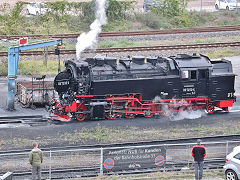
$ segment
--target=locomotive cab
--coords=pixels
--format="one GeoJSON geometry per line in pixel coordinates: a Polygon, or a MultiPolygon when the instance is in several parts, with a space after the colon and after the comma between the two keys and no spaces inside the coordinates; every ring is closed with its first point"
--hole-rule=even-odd
{"type": "Polygon", "coordinates": [[[232,106],[234,101],[236,101],[234,85],[235,81],[235,75],[232,70],[232,65],[230,61],[223,59],[221,60],[211,61],[213,67],[212,70],[210,81],[211,87],[210,85],[209,91],[209,95],[212,101],[215,101],[215,105],[220,108],[225,109],[230,106],[232,106]]]}
{"type": "Polygon", "coordinates": [[[204,97],[208,96],[209,76],[209,71],[212,66],[210,61],[206,57],[193,55],[194,56],[184,55],[180,55],[174,58],[177,68],[179,69],[180,73],[181,84],[182,98],[191,98],[204,97]]]}

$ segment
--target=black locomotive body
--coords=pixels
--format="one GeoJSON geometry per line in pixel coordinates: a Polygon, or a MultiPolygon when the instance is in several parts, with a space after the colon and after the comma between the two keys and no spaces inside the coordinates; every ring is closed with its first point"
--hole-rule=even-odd
{"type": "Polygon", "coordinates": [[[58,74],[54,81],[54,86],[59,95],[59,100],[55,100],[52,106],[53,119],[68,121],[73,118],[82,121],[87,118],[92,119],[100,119],[105,117],[109,119],[113,119],[121,115],[127,118],[132,118],[136,115],[141,115],[148,117],[161,114],[161,115],[168,116],[178,111],[185,110],[206,109],[207,113],[213,113],[216,106],[228,112],[228,107],[232,106],[235,100],[234,91],[234,87],[235,75],[233,74],[231,62],[227,60],[212,61],[206,56],[189,55],[181,54],[183,55],[173,56],[167,58],[159,57],[147,57],[137,56],[130,58],[122,58],[118,59],[109,57],[103,57],[89,58],[84,61],[65,61],[65,71],[58,74]]]}

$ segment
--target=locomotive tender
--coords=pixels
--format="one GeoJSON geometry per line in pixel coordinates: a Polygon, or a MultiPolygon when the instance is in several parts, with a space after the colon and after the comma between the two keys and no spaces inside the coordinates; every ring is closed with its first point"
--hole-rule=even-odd
{"type": "Polygon", "coordinates": [[[234,88],[235,74],[233,74],[231,62],[226,60],[211,61],[207,56],[193,54],[192,56],[183,54],[166,58],[160,57],[150,57],[136,56],[117,59],[112,57],[102,56],[92,58],[88,58],[84,61],[77,61],[71,60],[65,61],[65,65],[66,69],[55,77],[54,84],[54,88],[58,93],[59,99],[53,101],[51,111],[53,114],[52,119],[67,121],[74,119],[81,121],[88,119],[100,119],[105,118],[110,119],[114,119],[119,116],[123,116],[127,118],[132,118],[138,115],[142,115],[146,117],[157,115],[169,116],[180,111],[189,110],[204,109],[209,113],[213,113],[216,107],[220,108],[226,112],[232,106],[236,99],[234,95],[234,88]]]}

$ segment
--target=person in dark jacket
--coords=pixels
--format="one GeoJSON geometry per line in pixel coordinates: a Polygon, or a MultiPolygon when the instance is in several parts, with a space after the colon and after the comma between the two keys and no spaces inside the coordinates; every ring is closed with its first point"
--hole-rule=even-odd
{"type": "Polygon", "coordinates": [[[204,161],[203,163],[204,158],[206,155],[206,150],[204,146],[202,145],[201,144],[202,141],[199,138],[197,141],[197,145],[194,145],[192,149],[192,156],[194,157],[194,161],[195,175],[195,179],[197,180],[201,180],[202,178],[203,173],[203,169],[204,161]]]}
{"type": "Polygon", "coordinates": [[[30,153],[29,157],[29,161],[32,166],[32,179],[34,180],[39,179],[37,180],[41,180],[41,165],[43,161],[43,155],[42,151],[38,148],[38,145],[35,141],[33,144],[33,148],[34,147],[30,153]]]}

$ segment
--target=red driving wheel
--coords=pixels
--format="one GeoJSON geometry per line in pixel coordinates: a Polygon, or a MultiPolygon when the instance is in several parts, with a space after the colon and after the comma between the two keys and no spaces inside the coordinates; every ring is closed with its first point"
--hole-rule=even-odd
{"type": "Polygon", "coordinates": [[[153,114],[148,114],[150,115],[143,114],[145,115],[143,116],[148,118],[153,116],[153,114]]]}
{"type": "Polygon", "coordinates": [[[118,114],[116,113],[111,114],[107,113],[106,112],[105,117],[108,119],[112,119],[110,120],[115,119],[118,117],[118,114]]]}
{"type": "Polygon", "coordinates": [[[209,104],[207,107],[206,111],[210,114],[214,113],[215,109],[215,106],[213,104],[209,104]]]}
{"type": "Polygon", "coordinates": [[[127,108],[126,111],[127,111],[124,115],[125,118],[131,119],[135,117],[137,115],[134,113],[136,110],[132,108],[127,108]]]}
{"type": "Polygon", "coordinates": [[[153,116],[154,114],[153,115],[152,111],[150,107],[146,110],[145,110],[143,115],[145,115],[143,116],[148,118],[153,116]]]}
{"type": "Polygon", "coordinates": [[[82,113],[78,113],[76,116],[77,120],[80,121],[80,122],[85,120],[86,116],[86,115],[82,113]]]}
{"type": "Polygon", "coordinates": [[[136,115],[137,114],[125,114],[124,117],[130,119],[134,118],[136,115]]]}

